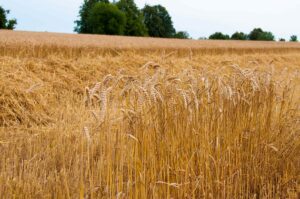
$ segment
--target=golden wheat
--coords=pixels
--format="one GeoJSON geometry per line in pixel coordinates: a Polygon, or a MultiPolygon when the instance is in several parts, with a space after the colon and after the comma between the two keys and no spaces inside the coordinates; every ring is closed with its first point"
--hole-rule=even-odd
{"type": "Polygon", "coordinates": [[[203,42],[133,38],[85,36],[0,31],[0,50],[0,192],[1,198],[299,198],[300,135],[299,110],[300,57],[298,44],[285,44],[258,42],[203,42]]]}

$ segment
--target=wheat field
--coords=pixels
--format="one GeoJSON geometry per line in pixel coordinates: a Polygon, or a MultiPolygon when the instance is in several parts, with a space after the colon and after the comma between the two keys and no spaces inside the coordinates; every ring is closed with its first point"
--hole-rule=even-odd
{"type": "Polygon", "coordinates": [[[176,40],[143,38],[0,31],[0,198],[171,198],[295,198],[299,198],[300,152],[300,47],[298,43],[176,40]]]}

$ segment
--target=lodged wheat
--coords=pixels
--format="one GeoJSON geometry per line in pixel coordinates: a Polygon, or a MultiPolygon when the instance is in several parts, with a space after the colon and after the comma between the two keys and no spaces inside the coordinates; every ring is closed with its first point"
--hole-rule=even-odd
{"type": "Polygon", "coordinates": [[[299,198],[300,130],[300,94],[300,58],[298,43],[172,40],[158,39],[21,32],[10,32],[0,30],[0,198],[6,198],[274,198],[299,198]]]}

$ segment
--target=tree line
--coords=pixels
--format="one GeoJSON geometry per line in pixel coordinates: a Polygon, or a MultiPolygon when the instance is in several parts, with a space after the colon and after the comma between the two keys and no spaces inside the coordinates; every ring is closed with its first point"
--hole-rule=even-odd
{"type": "Polygon", "coordinates": [[[83,4],[80,8],[79,15],[79,20],[75,21],[76,25],[75,32],[85,34],[85,33],[92,34],[126,35],[127,36],[145,36],[169,38],[189,38],[188,32],[183,31],[176,31],[173,25],[172,19],[166,8],[160,5],[153,5],[155,6],[145,5],[144,9],[139,9],[133,0],[121,0],[112,3],[107,0],[84,0],[83,4]]]}
{"type": "MultiPolygon", "coordinates": [[[[167,38],[189,39],[190,37],[187,31],[178,31],[174,28],[172,19],[166,8],[161,5],[145,5],[143,9],[139,9],[133,0],[122,0],[110,2],[109,0],[84,0],[84,1],[79,10],[79,19],[75,21],[75,26],[74,31],[83,34],[99,34],[114,35],[137,36],[145,36],[167,38]]],[[[275,41],[275,37],[272,32],[266,31],[260,28],[255,28],[248,34],[241,32],[236,32],[230,36],[221,32],[217,32],[209,36],[208,39],[212,40],[245,40],[268,41],[275,41]]],[[[17,19],[8,19],[9,10],[6,10],[0,6],[0,29],[15,29],[17,23],[17,19]]],[[[298,40],[297,35],[292,35],[289,40],[296,43],[298,40]]],[[[284,41],[286,40],[280,37],[279,41],[284,41]]],[[[201,39],[206,39],[208,38],[198,38],[201,39]]]]}
{"type": "MultiPolygon", "coordinates": [[[[221,32],[217,32],[209,36],[209,39],[212,40],[243,40],[262,41],[275,41],[275,37],[272,32],[266,31],[260,28],[255,28],[248,34],[242,32],[238,32],[238,31],[234,33],[230,36],[221,32]]],[[[296,35],[292,35],[290,38],[290,41],[293,42],[297,42],[298,40],[297,36],[296,35]]],[[[285,39],[281,38],[280,37],[279,41],[285,41],[285,39]]]]}

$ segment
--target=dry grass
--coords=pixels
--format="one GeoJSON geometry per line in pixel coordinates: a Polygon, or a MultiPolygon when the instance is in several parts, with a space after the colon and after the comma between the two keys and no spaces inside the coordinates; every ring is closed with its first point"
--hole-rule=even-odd
{"type": "MultiPolygon", "coordinates": [[[[299,197],[300,148],[299,103],[299,81],[300,57],[297,44],[225,42],[202,42],[167,40],[101,37],[111,39],[99,44],[97,36],[75,36],[18,32],[0,38],[0,141],[0,194],[2,198],[295,198],[299,197]],[[31,35],[29,44],[19,37],[31,35]],[[136,41],[131,49],[126,45],[136,41]],[[86,51],[80,53],[85,47],[86,51]]],[[[10,32],[1,31],[0,35],[6,35],[10,32]]]]}

